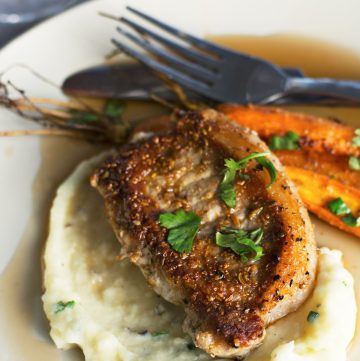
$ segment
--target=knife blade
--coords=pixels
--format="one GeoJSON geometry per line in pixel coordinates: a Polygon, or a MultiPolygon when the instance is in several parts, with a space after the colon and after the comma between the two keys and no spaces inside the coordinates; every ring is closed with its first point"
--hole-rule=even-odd
{"type": "MultiPolygon", "coordinates": [[[[124,63],[112,65],[101,65],[82,70],[73,74],[66,78],[62,85],[62,90],[67,94],[71,96],[85,96],[101,98],[107,98],[127,100],[135,100],[146,101],[151,100],[153,95],[161,98],[167,101],[177,101],[176,96],[153,72],[143,65],[135,63],[124,63]]],[[[319,104],[336,105],[339,101],[328,97],[308,96],[288,97],[275,100],[272,104],[319,104]]],[[[296,77],[303,77],[304,73],[299,68],[282,68],[288,75],[296,77]]],[[[204,100],[205,99],[191,91],[186,91],[187,96],[194,101],[204,100]]]]}
{"type": "Polygon", "coordinates": [[[74,96],[85,96],[129,100],[147,100],[151,99],[151,94],[155,94],[162,97],[167,100],[171,100],[176,99],[174,95],[164,84],[160,79],[147,68],[136,63],[123,63],[114,65],[101,65],[86,69],[73,74],[66,78],[62,86],[62,90],[67,94],[74,96]]]}

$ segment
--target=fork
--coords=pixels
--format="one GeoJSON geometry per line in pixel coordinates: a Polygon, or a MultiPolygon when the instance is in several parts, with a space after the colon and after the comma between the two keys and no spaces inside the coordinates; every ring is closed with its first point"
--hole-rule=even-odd
{"type": "Polygon", "coordinates": [[[215,101],[225,102],[266,104],[271,103],[285,97],[317,97],[321,99],[325,97],[343,103],[360,103],[360,81],[353,81],[325,79],[313,79],[305,77],[290,76],[279,67],[259,58],[231,50],[191,35],[131,7],[125,8],[137,16],[175,37],[177,42],[125,17],[116,19],[136,32],[130,32],[124,27],[117,27],[117,31],[135,44],[148,52],[151,56],[115,39],[111,41],[123,52],[180,85],[215,101]]]}

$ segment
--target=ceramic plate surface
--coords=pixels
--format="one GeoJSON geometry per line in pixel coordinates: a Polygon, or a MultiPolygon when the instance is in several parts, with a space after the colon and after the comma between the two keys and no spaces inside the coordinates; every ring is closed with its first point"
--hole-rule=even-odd
{"type": "MultiPolygon", "coordinates": [[[[0,141],[0,303],[0,360],[5,361],[82,360],[79,351],[57,351],[48,335],[48,326],[41,309],[40,268],[39,262],[42,243],[46,235],[48,212],[55,189],[80,160],[97,151],[89,144],[57,138],[42,140],[37,137],[0,138],[0,141]]],[[[157,0],[128,0],[131,5],[198,35],[211,34],[242,34],[261,35],[288,33],[311,36],[343,46],[360,54],[360,2],[356,0],[305,0],[301,1],[277,0],[270,1],[266,0],[185,0],[181,1],[157,0]]],[[[98,10],[117,15],[124,14],[125,0],[99,0],[84,4],[43,23],[17,39],[0,52],[0,72],[13,66],[6,76],[20,88],[28,90],[33,96],[46,97],[61,97],[59,90],[39,80],[20,64],[24,64],[58,84],[70,73],[102,62],[105,56],[113,49],[109,39],[115,35],[115,23],[98,15],[98,10]]],[[[315,220],[318,243],[332,247],[341,244],[347,266],[355,276],[357,287],[357,296],[360,300],[358,260],[360,253],[360,241],[320,222],[315,220]]],[[[29,129],[35,126],[0,108],[0,130],[29,129]]],[[[360,335],[356,335],[348,360],[360,361],[360,335]]]]}

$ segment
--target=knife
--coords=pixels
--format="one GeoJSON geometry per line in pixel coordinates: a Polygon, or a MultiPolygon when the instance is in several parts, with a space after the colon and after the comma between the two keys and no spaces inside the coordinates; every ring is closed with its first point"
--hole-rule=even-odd
{"type": "Polygon", "coordinates": [[[66,78],[62,86],[62,90],[67,94],[74,96],[85,96],[129,100],[151,100],[151,94],[162,97],[167,100],[175,100],[175,96],[154,73],[147,68],[137,63],[123,63],[114,65],[102,65],[83,70],[73,74],[66,78]]]}
{"type": "MultiPolygon", "coordinates": [[[[101,98],[107,98],[127,100],[138,100],[143,101],[152,100],[154,95],[168,101],[176,101],[177,97],[153,72],[143,65],[135,63],[124,63],[112,65],[102,65],[89,68],[75,73],[66,78],[62,85],[62,90],[67,94],[71,96],[85,96],[101,98]]],[[[338,100],[327,97],[309,96],[293,97],[295,96],[275,100],[272,104],[308,104],[317,103],[335,105],[338,100]]],[[[282,68],[288,75],[296,77],[303,77],[304,73],[299,68],[282,68]]],[[[204,101],[204,98],[190,91],[185,91],[190,100],[197,101],[204,101]]]]}

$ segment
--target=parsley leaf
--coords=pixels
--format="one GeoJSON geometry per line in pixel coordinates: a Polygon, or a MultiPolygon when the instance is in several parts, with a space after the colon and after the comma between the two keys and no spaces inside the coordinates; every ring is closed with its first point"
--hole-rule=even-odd
{"type": "Polygon", "coordinates": [[[269,146],[271,150],[294,150],[299,149],[299,146],[298,142],[299,138],[300,138],[298,134],[292,131],[288,131],[284,136],[275,135],[271,137],[269,142],[269,146]]]}
{"type": "Polygon", "coordinates": [[[307,321],[310,323],[312,323],[321,315],[318,312],[314,311],[310,311],[307,317],[307,321]]]}
{"type": "Polygon", "coordinates": [[[225,159],[225,171],[224,176],[219,188],[221,198],[225,203],[228,207],[233,208],[236,206],[236,193],[234,183],[237,171],[244,169],[247,165],[250,160],[254,159],[269,172],[270,178],[270,182],[269,187],[276,179],[276,170],[272,162],[264,157],[270,153],[267,152],[254,152],[236,162],[233,158],[225,159]]]}
{"type": "Polygon", "coordinates": [[[63,311],[68,308],[73,308],[75,305],[75,301],[73,300],[66,302],[61,301],[55,304],[55,308],[54,313],[56,314],[63,311]]]}
{"type": "Polygon", "coordinates": [[[239,164],[242,164],[244,168],[247,164],[249,160],[261,158],[265,156],[271,154],[268,152],[254,152],[249,155],[243,158],[236,162],[239,164]]]}
{"type": "Polygon", "coordinates": [[[351,212],[350,214],[348,214],[344,217],[342,219],[344,223],[351,227],[360,227],[360,216],[356,218],[351,212]]]}
{"type": "Polygon", "coordinates": [[[79,124],[86,123],[94,122],[98,121],[98,115],[95,113],[89,111],[85,111],[73,109],[68,112],[72,115],[71,116],[70,122],[79,124]]]}
{"type": "MultiPolygon", "coordinates": [[[[108,99],[104,105],[103,110],[103,114],[110,119],[108,120],[116,121],[120,118],[125,108],[124,104],[121,100],[113,99],[108,99]]],[[[71,116],[70,120],[72,123],[81,124],[99,121],[99,115],[95,112],[75,109],[71,109],[69,112],[71,116]]]]}
{"type": "Polygon", "coordinates": [[[334,214],[338,216],[343,216],[342,221],[346,224],[351,227],[360,227],[360,215],[356,218],[352,213],[350,209],[344,201],[340,198],[337,198],[327,204],[330,211],[334,214]]]}
{"type": "Polygon", "coordinates": [[[201,220],[201,218],[192,212],[187,212],[183,210],[179,210],[174,213],[165,213],[160,215],[159,220],[161,226],[166,228],[170,230],[170,231],[167,237],[167,241],[172,247],[176,251],[180,253],[184,252],[188,253],[192,250],[193,242],[195,236],[198,231],[201,220]]]}
{"type": "Polygon", "coordinates": [[[104,113],[107,117],[112,118],[119,118],[123,113],[125,108],[124,104],[121,100],[113,99],[108,99],[104,106],[104,113]]]}
{"type": "Polygon", "coordinates": [[[275,182],[277,174],[276,175],[276,170],[272,162],[266,158],[264,157],[260,157],[256,159],[259,164],[266,168],[269,174],[270,178],[270,183],[268,184],[268,188],[269,187],[275,182]]]}
{"type": "Polygon", "coordinates": [[[350,169],[360,171],[360,158],[358,158],[354,156],[350,156],[349,159],[349,163],[348,161],[349,167],[350,169]]]}
{"type": "Polygon", "coordinates": [[[234,208],[236,204],[236,194],[234,184],[235,177],[237,171],[243,168],[243,166],[238,164],[239,163],[232,159],[225,159],[225,164],[226,170],[222,181],[220,185],[220,192],[221,198],[229,208],[234,208]]]}
{"type": "Polygon", "coordinates": [[[247,262],[251,257],[254,261],[260,259],[263,255],[263,248],[259,244],[263,236],[263,230],[259,228],[249,231],[240,229],[236,229],[229,227],[223,227],[220,232],[216,232],[216,244],[221,247],[229,248],[235,253],[240,256],[242,261],[247,262]]]}
{"type": "Polygon", "coordinates": [[[345,215],[351,213],[351,211],[349,208],[341,198],[337,198],[328,203],[328,207],[330,211],[334,214],[338,216],[345,215]]]}
{"type": "Polygon", "coordinates": [[[352,146],[356,147],[360,147],[360,128],[359,128],[355,130],[355,137],[353,137],[352,142],[352,146]]]}

